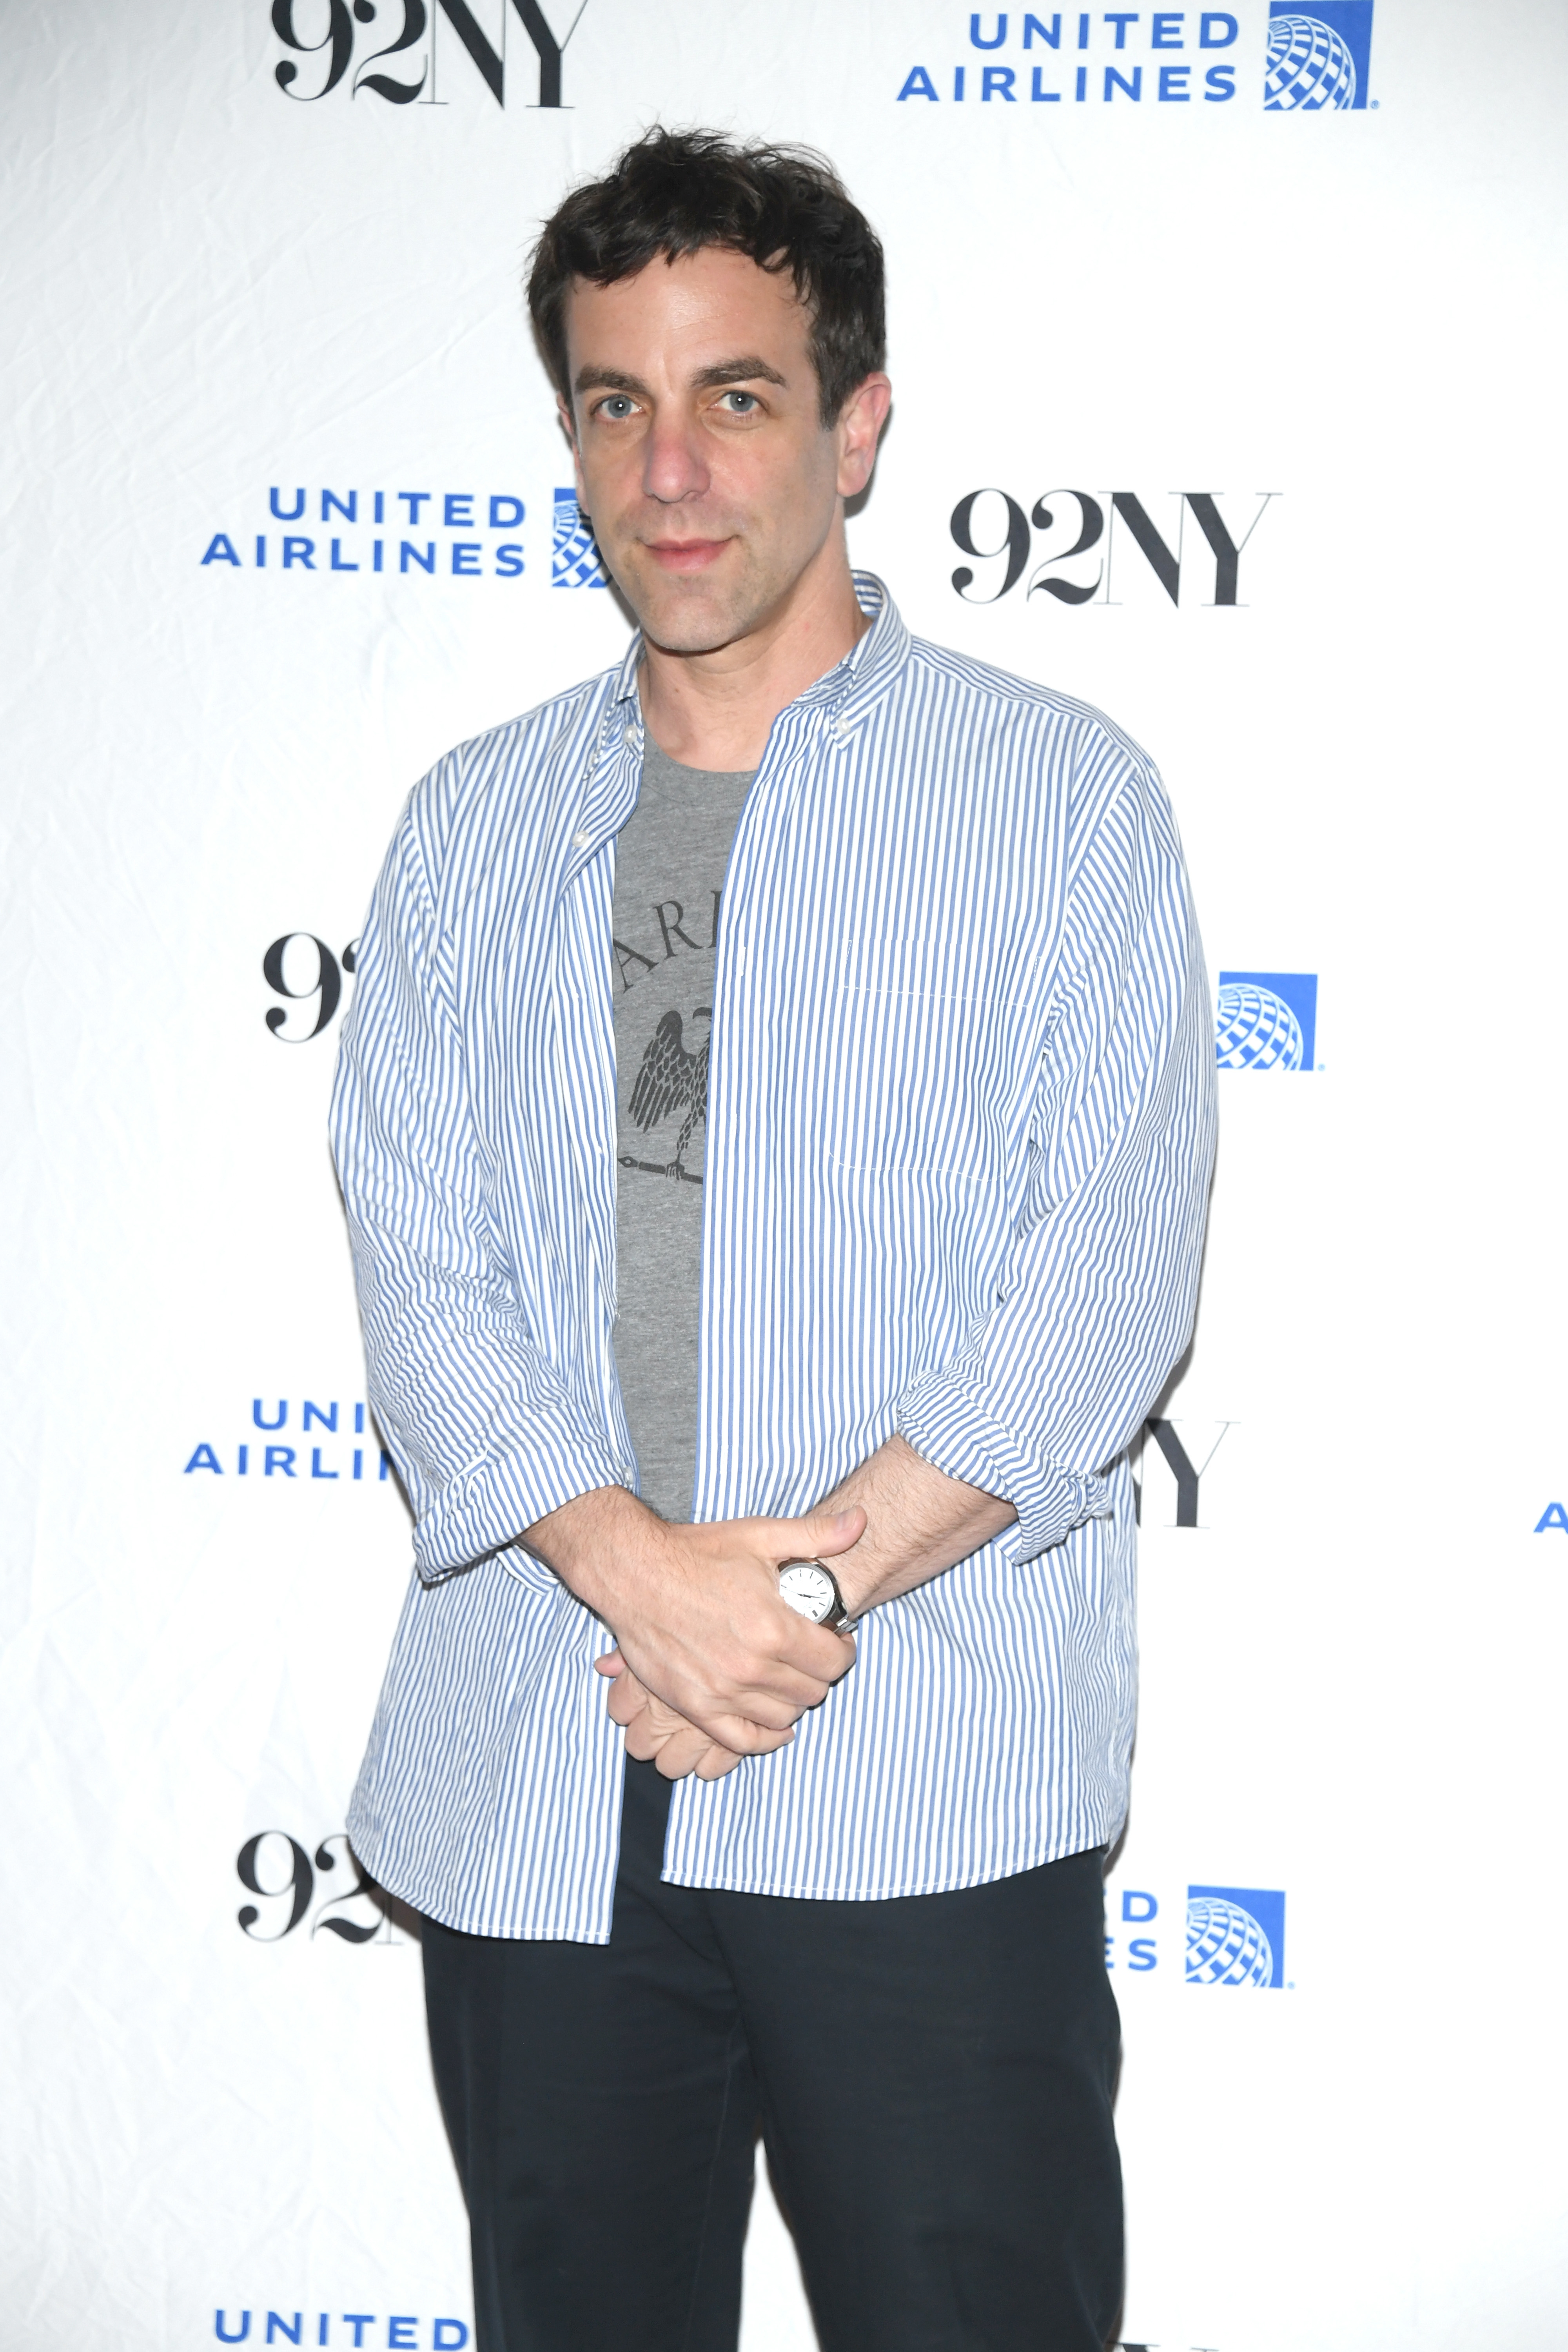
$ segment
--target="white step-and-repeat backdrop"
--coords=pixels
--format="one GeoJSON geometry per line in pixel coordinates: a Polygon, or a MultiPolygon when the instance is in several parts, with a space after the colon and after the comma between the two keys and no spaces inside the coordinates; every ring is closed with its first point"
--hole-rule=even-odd
{"type": "MultiPolygon", "coordinates": [[[[1160,760],[1184,827],[1217,993],[1223,1142],[1197,1345],[1142,1442],[1144,1689],[1131,1829],[1110,1881],[1108,1961],[1122,2011],[1131,2267],[1124,2338],[1169,2352],[1483,2352],[1565,2341],[1563,1706],[1568,1497],[1561,1367],[1563,922],[1562,268],[1568,16],[1559,0],[1233,0],[1228,9],[972,11],[955,0],[10,0],[5,11],[5,768],[6,1430],[4,2342],[22,2352],[194,2352],[215,2342],[455,2352],[471,2339],[463,2219],[427,2077],[416,1941],[361,1885],[342,1823],[410,1557],[406,1517],[367,1414],[348,1258],[322,1128],[358,924],[402,796],[437,754],[616,657],[626,622],[598,577],[518,291],[531,233],[564,187],[655,118],[811,142],[832,154],[888,243],[896,406],[877,482],[851,540],[920,631],[1103,705],[1160,760]]],[[[763,2189],[748,2252],[745,2352],[802,2352],[813,2340],[787,2239],[763,2189]]]]}

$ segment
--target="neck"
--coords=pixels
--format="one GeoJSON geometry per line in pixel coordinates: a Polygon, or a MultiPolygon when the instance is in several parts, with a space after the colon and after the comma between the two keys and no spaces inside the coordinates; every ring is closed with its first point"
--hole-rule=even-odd
{"type": "Polygon", "coordinates": [[[668,757],[691,767],[735,772],[759,765],[773,722],[782,709],[841,660],[871,624],[857,602],[841,528],[773,611],[745,635],[714,651],[694,654],[674,653],[647,639],[639,685],[644,724],[668,757]]]}

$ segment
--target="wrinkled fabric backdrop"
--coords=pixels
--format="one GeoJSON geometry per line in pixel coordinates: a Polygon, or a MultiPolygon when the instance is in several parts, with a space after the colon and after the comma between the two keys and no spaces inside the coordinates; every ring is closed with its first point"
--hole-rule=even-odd
{"type": "MultiPolygon", "coordinates": [[[[1558,1150],[1563,961],[1561,258],[1568,19],[1557,0],[1407,0],[1033,15],[927,0],[11,0],[5,12],[6,770],[6,1409],[4,2342],[37,2352],[194,2352],[215,2341],[456,2351],[470,2338],[464,2222],[430,2085],[410,1924],[361,1888],[342,1823],[411,1557],[406,1516],[364,1411],[360,1336],[323,1120],[358,924],[403,795],[438,753],[617,657],[627,625],[599,577],[519,294],[531,235],[566,185],[655,118],[816,143],[886,237],[896,405],[876,482],[850,537],[919,631],[1106,708],[1162,764],[1184,831],[1218,1003],[1223,1139],[1197,1341],[1142,1444],[1143,1694],[1131,1826],[1108,1883],[1107,1957],[1124,2021],[1130,2344],[1245,2352],[1429,2352],[1558,2340],[1568,2294],[1559,2149],[1565,2034],[1559,1675],[1568,1562],[1558,1150]]],[[[763,2186],[748,2249],[745,2352],[813,2342],[789,2240],[763,2186]]]]}

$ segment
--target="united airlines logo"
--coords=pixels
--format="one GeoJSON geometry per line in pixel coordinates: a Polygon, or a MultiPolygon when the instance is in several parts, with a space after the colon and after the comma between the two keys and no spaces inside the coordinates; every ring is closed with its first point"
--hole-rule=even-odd
{"type": "Polygon", "coordinates": [[[213,2335],[222,2344],[286,2345],[356,2347],[362,2352],[386,2346],[394,2352],[464,2352],[471,2338],[468,2322],[449,2316],[436,2316],[427,2321],[416,2314],[389,2315],[362,2312],[346,2313],[252,2309],[237,2305],[216,2309],[213,2335]],[[313,2316],[318,2321],[314,2333],[308,2333],[313,2316]]]}
{"type": "Polygon", "coordinates": [[[1240,34],[1237,16],[1224,10],[1135,12],[1017,11],[970,12],[966,37],[957,26],[954,62],[924,61],[910,65],[895,92],[900,103],[1144,107],[1222,105],[1236,97],[1236,65],[1229,56],[1240,34]],[[974,52],[994,53],[983,60],[974,52]]]}
{"type": "MultiPolygon", "coordinates": [[[[1238,14],[1225,10],[1044,11],[974,10],[954,20],[945,56],[932,47],[921,60],[898,67],[890,87],[897,102],[920,114],[954,105],[994,105],[1001,115],[1010,109],[1093,107],[1140,115],[1166,108],[1188,108],[1200,116],[1237,97],[1238,71],[1248,80],[1256,69],[1257,51],[1242,42],[1238,14]]],[[[1270,0],[1262,105],[1269,111],[1363,110],[1377,103],[1368,93],[1373,0],[1270,0]]]]}
{"type": "Polygon", "coordinates": [[[1187,1895],[1185,1980],[1189,1985],[1278,1989],[1285,1984],[1285,1895],[1281,1891],[1189,1885],[1187,1895]]]}
{"type": "Polygon", "coordinates": [[[245,1435],[227,1444],[203,1437],[183,1465],[185,1476],[277,1480],[279,1490],[326,1484],[341,1487],[387,1483],[393,1473],[392,1458],[380,1442],[363,1401],[340,1406],[339,1401],[254,1398],[245,1435]]]}
{"type": "Polygon", "coordinates": [[[558,487],[554,489],[552,520],[552,586],[558,588],[606,588],[608,583],[589,522],[581,512],[574,488],[558,487]]]}
{"type": "Polygon", "coordinates": [[[1163,1904],[1152,1889],[1121,1888],[1118,1911],[1112,1910],[1108,1897],[1105,1963],[1108,1969],[1134,1979],[1155,1976],[1181,1958],[1185,1983],[1201,1988],[1295,1989],[1286,1977],[1285,1895],[1282,1891],[1208,1885],[1189,1885],[1184,1916],[1179,1903],[1163,1904]],[[1177,1934],[1165,1943],[1166,1922],[1173,1915],[1180,1924],[1177,1934]]]}
{"type": "Polygon", "coordinates": [[[1316,974],[1220,971],[1216,1001],[1216,1053],[1219,1068],[1229,1070],[1299,1072],[1314,1069],[1317,991],[1316,974]]]}
{"type": "Polygon", "coordinates": [[[1271,0],[1265,73],[1264,108],[1272,111],[1361,110],[1369,107],[1368,87],[1373,0],[1321,0],[1309,11],[1293,5],[1291,0],[1271,0]]]}
{"type": "Polygon", "coordinates": [[[254,511],[250,527],[233,523],[211,535],[198,562],[217,578],[246,569],[341,579],[353,574],[364,582],[379,575],[518,578],[524,573],[523,545],[514,535],[525,520],[525,502],[512,493],[414,490],[282,488],[269,487],[266,515],[254,511]]]}

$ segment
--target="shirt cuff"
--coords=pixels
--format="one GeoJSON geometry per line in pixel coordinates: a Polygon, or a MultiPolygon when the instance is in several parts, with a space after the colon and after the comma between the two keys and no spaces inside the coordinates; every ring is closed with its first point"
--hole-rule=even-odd
{"type": "Polygon", "coordinates": [[[984,1408],[984,1393],[937,1376],[918,1383],[900,1402],[895,1425],[911,1447],[938,1470],[1011,1503],[1017,1514],[1015,1558],[1025,1563],[1062,1540],[1075,1528],[1090,1518],[1108,1515],[1112,1507],[1110,1484],[1104,1476],[1070,1470],[1048,1459],[1024,1435],[994,1420],[984,1408]]]}
{"type": "Polygon", "coordinates": [[[431,1584],[516,1541],[539,1519],[582,1495],[612,1486],[633,1487],[633,1473],[600,1445],[587,1442],[564,1413],[557,1424],[531,1429],[528,1451],[479,1458],[454,1474],[419,1511],[413,1548],[422,1580],[431,1584]]]}

